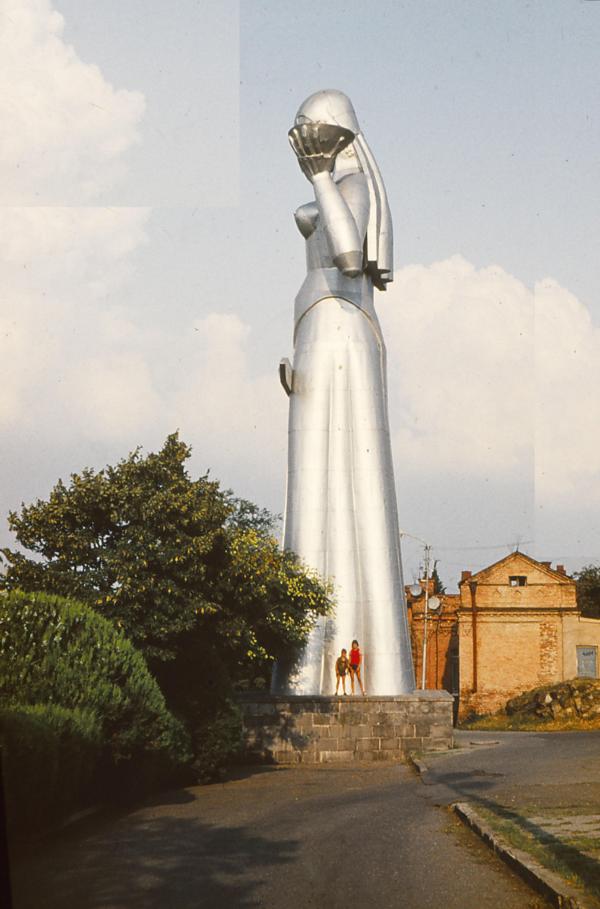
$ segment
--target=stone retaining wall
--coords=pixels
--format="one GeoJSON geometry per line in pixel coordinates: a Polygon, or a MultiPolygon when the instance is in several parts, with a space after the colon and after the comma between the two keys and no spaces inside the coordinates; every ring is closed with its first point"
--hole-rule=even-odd
{"type": "Polygon", "coordinates": [[[409,695],[367,697],[295,696],[291,697],[251,694],[240,696],[239,701],[243,716],[246,756],[251,759],[274,763],[314,763],[338,761],[401,759],[408,751],[445,750],[453,746],[452,712],[453,697],[445,691],[417,691],[409,695]]]}

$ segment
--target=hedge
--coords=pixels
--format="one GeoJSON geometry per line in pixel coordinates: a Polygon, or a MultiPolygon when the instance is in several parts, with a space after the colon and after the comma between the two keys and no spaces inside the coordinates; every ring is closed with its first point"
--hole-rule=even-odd
{"type": "Polygon", "coordinates": [[[93,782],[102,757],[102,741],[100,725],[94,712],[79,709],[73,710],[54,705],[18,705],[0,709],[0,742],[9,832],[31,834],[40,831],[75,809],[87,806],[94,800],[93,782]]]}
{"type": "MultiPolygon", "coordinates": [[[[78,719],[72,721],[79,732],[97,723],[102,749],[103,782],[117,793],[135,795],[168,778],[190,760],[189,738],[182,724],[169,712],[157,683],[150,673],[142,656],[109,621],[79,602],[52,595],[14,591],[0,597],[0,707],[47,705],[74,711],[78,719]]],[[[42,711],[31,716],[43,717],[50,730],[46,733],[30,724],[21,735],[51,739],[59,715],[42,711]]],[[[81,741],[91,741],[85,732],[81,741]]]]}

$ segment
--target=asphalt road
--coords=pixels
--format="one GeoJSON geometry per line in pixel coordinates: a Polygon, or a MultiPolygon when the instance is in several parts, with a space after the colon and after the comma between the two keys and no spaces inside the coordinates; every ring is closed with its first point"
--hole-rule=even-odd
{"type": "Polygon", "coordinates": [[[539,909],[545,905],[445,808],[437,806],[436,786],[426,786],[407,765],[369,765],[359,766],[252,770],[222,783],[169,793],[128,814],[91,820],[39,847],[17,863],[13,876],[16,909],[71,907],[86,909],[196,909],[200,907],[237,907],[347,909],[366,905],[370,909],[539,909]]]}
{"type": "Polygon", "coordinates": [[[549,806],[574,808],[600,804],[600,732],[525,733],[521,732],[502,733],[457,731],[454,736],[458,750],[442,755],[429,755],[424,758],[428,770],[421,776],[426,786],[428,799],[439,805],[446,805],[456,801],[496,802],[507,805],[549,806]]]}

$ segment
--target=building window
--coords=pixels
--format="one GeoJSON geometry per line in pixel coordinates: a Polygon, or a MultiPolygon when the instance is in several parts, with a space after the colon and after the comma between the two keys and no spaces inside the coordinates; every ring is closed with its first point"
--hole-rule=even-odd
{"type": "Polygon", "coordinates": [[[526,586],[527,582],[527,576],[509,576],[509,582],[510,586],[515,587],[521,587],[526,586]]]}
{"type": "Polygon", "coordinates": [[[577,646],[577,676],[581,678],[597,678],[597,646],[584,646],[577,646]]]}

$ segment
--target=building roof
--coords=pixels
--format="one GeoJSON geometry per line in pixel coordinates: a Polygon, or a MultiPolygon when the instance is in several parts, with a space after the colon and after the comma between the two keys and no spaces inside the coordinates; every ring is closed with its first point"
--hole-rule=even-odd
{"type": "Polygon", "coordinates": [[[551,578],[553,582],[570,585],[575,584],[575,581],[569,576],[549,567],[543,562],[537,561],[523,552],[516,550],[496,562],[465,578],[459,582],[459,589],[463,584],[475,581],[480,582],[485,581],[487,577],[500,567],[508,567],[511,563],[524,565],[528,564],[538,571],[544,573],[551,578]]]}

